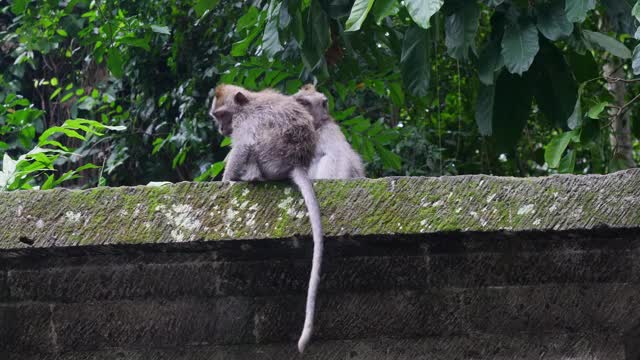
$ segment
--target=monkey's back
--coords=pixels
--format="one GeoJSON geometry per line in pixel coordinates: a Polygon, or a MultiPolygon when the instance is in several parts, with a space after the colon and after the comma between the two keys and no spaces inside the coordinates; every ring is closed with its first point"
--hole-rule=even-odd
{"type": "Polygon", "coordinates": [[[313,161],[309,172],[311,177],[315,179],[344,179],[365,177],[365,172],[361,157],[353,149],[346,139],[339,126],[332,118],[321,126],[317,131],[319,135],[316,151],[316,155],[313,161]]]}
{"type": "Polygon", "coordinates": [[[284,95],[272,93],[255,100],[245,107],[237,119],[239,124],[247,132],[252,134],[252,147],[261,163],[262,171],[267,172],[267,177],[273,179],[287,177],[290,170],[295,167],[308,168],[313,158],[317,141],[317,136],[313,126],[313,120],[310,114],[294,100],[284,95]]]}

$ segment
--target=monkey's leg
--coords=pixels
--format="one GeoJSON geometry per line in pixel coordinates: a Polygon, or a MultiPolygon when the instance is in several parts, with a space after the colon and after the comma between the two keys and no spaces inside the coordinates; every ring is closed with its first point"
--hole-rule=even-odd
{"type": "Polygon", "coordinates": [[[251,152],[251,150],[248,146],[244,145],[239,145],[234,147],[233,147],[231,151],[228,156],[222,181],[226,182],[231,181],[241,181],[243,175],[245,171],[246,164],[251,152]]]}
{"type": "Polygon", "coordinates": [[[314,179],[336,179],[345,178],[340,176],[338,167],[339,161],[330,153],[326,154],[318,161],[317,170],[314,175],[314,179]]]}
{"type": "Polygon", "coordinates": [[[264,181],[265,179],[262,169],[258,160],[258,156],[253,148],[249,153],[245,167],[245,171],[242,177],[243,181],[248,181],[253,182],[264,181]]]}

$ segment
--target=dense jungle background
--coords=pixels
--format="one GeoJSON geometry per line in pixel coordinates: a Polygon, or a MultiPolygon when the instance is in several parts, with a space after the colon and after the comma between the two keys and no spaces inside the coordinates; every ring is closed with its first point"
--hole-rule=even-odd
{"type": "Polygon", "coordinates": [[[313,82],[329,96],[332,114],[342,127],[349,141],[365,160],[369,177],[400,175],[426,175],[487,174],[521,176],[538,176],[556,173],[607,173],[635,166],[640,159],[639,75],[640,71],[640,5],[628,0],[303,0],[238,1],[218,0],[0,0],[0,190],[37,188],[133,185],[159,181],[202,181],[219,179],[229,142],[218,134],[208,112],[214,86],[221,82],[238,84],[253,90],[271,87],[293,94],[303,83],[313,82]]]}

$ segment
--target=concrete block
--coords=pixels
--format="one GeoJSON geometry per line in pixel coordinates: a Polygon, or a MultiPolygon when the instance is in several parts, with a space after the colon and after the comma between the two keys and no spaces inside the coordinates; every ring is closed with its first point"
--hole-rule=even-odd
{"type": "Polygon", "coordinates": [[[0,352],[5,351],[32,353],[47,352],[56,348],[57,336],[51,322],[52,305],[32,303],[27,304],[6,304],[0,305],[0,352]]]}
{"type": "Polygon", "coordinates": [[[217,298],[206,302],[187,299],[175,302],[140,303],[132,302],[116,302],[81,304],[62,304],[57,306],[53,321],[56,327],[60,349],[64,351],[73,351],[94,350],[110,348],[142,348],[182,346],[191,345],[232,344],[253,342],[252,328],[254,312],[250,298],[217,298]]]}

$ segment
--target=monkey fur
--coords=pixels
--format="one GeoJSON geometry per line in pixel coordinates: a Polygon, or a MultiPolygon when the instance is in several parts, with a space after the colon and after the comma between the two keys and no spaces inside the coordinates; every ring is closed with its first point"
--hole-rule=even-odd
{"type": "Polygon", "coordinates": [[[331,117],[328,111],[327,102],[327,97],[322,93],[317,91],[313,85],[307,84],[302,87],[293,97],[302,105],[306,108],[313,118],[314,124],[318,134],[318,143],[309,170],[309,176],[313,179],[338,179],[361,178],[365,177],[365,170],[360,156],[355,152],[347,141],[339,126],[331,117]]]}
{"type": "Polygon", "coordinates": [[[307,295],[305,319],[302,333],[298,342],[298,349],[302,353],[310,340],[313,329],[316,297],[319,283],[323,249],[323,236],[319,205],[307,170],[314,156],[317,140],[317,136],[313,123],[313,119],[306,109],[293,98],[269,89],[258,92],[252,92],[238,86],[221,84],[215,88],[215,95],[210,112],[221,134],[231,136],[232,144],[223,175],[223,181],[263,181],[291,179],[298,187],[302,194],[307,207],[311,224],[314,243],[312,266],[307,295]]]}

